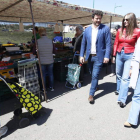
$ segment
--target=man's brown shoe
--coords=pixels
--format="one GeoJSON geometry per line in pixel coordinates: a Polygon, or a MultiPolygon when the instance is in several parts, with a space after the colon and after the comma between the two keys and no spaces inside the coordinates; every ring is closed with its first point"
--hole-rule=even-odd
{"type": "Polygon", "coordinates": [[[97,92],[99,89],[99,87],[97,87],[96,90],[97,92]]]}
{"type": "Polygon", "coordinates": [[[90,95],[88,99],[88,100],[90,104],[94,104],[94,99],[92,95],[90,95]]]}

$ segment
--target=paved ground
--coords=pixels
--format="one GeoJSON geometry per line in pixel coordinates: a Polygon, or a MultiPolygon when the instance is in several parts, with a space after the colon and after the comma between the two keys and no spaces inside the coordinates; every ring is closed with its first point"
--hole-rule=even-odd
{"type": "Polygon", "coordinates": [[[13,119],[13,111],[18,105],[18,101],[14,99],[1,103],[0,107],[1,109],[0,114],[1,112],[1,121],[2,125],[8,124],[9,130],[6,136],[1,139],[4,140],[62,140],[120,140],[140,140],[140,127],[134,128],[124,128],[123,124],[126,120],[128,116],[131,103],[131,99],[132,95],[130,91],[126,107],[122,109],[116,104],[117,96],[113,92],[115,89],[115,77],[111,78],[107,75],[105,75],[105,67],[100,76],[99,89],[96,93],[95,98],[96,100],[94,105],[89,104],[87,100],[90,86],[90,75],[85,76],[85,83],[81,89],[73,90],[66,89],[64,86],[64,83],[56,82],[55,85],[55,92],[48,92],[48,96],[50,100],[48,103],[44,102],[41,104],[45,107],[41,113],[41,115],[37,120],[32,120],[31,124],[27,127],[22,129],[18,127],[18,119],[13,119]]]}

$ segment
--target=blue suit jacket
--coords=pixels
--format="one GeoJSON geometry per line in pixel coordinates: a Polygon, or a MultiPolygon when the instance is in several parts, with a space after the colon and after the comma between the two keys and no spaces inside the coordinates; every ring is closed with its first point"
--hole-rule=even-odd
{"type": "MultiPolygon", "coordinates": [[[[111,44],[111,36],[109,27],[105,25],[101,24],[100,25],[98,31],[96,42],[96,53],[99,61],[102,62],[103,62],[103,59],[106,58],[110,58],[111,44]]],[[[86,59],[84,60],[88,60],[89,56],[91,52],[91,45],[92,39],[91,41],[92,33],[92,26],[90,26],[87,28],[86,29],[84,33],[82,42],[81,46],[80,55],[82,57],[84,57],[85,50],[86,52],[86,59]]]]}

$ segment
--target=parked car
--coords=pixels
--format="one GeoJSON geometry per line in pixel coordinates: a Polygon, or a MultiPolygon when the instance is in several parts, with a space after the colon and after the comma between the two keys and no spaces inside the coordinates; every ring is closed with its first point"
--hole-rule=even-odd
{"type": "Polygon", "coordinates": [[[14,31],[19,31],[19,29],[15,29],[14,31]]]}
{"type": "Polygon", "coordinates": [[[9,29],[9,32],[13,32],[13,30],[11,29],[9,29]]]}
{"type": "Polygon", "coordinates": [[[10,31],[7,29],[2,29],[2,31],[10,31]]]}
{"type": "Polygon", "coordinates": [[[25,32],[32,32],[32,28],[28,28],[30,29],[24,29],[25,32]]]}

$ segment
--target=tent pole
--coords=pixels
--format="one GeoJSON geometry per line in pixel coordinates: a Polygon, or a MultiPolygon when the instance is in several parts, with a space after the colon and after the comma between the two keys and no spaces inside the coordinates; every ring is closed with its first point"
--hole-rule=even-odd
{"type": "MultiPolygon", "coordinates": [[[[63,42],[63,47],[64,45],[64,34],[62,30],[62,34],[63,42]]],[[[61,20],[62,28],[63,26],[63,20],[61,20]]]]}
{"type": "Polygon", "coordinates": [[[110,18],[110,29],[111,29],[112,17],[111,15],[110,18]]]}
{"type": "Polygon", "coordinates": [[[44,93],[45,100],[47,103],[47,98],[46,91],[44,83],[42,70],[40,60],[38,49],[38,47],[36,35],[35,27],[33,15],[31,1],[32,3],[32,0],[28,0],[30,6],[30,10],[32,18],[33,27],[35,40],[35,44],[37,49],[37,53],[39,62],[39,67],[41,75],[42,85],[43,85],[44,93]]]}

